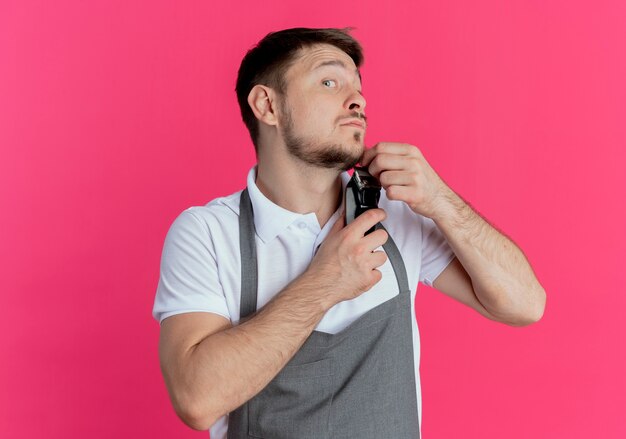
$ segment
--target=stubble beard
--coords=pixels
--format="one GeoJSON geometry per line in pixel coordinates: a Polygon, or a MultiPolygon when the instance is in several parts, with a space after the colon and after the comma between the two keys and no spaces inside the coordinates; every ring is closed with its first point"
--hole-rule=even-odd
{"type": "MultiPolygon", "coordinates": [[[[345,145],[329,142],[317,144],[307,139],[300,137],[295,134],[291,110],[287,107],[285,113],[285,127],[282,133],[287,150],[290,154],[305,163],[316,167],[346,171],[354,167],[361,159],[363,152],[363,147],[359,148],[349,148],[345,145]]],[[[355,142],[361,142],[362,132],[355,131],[353,138],[355,142]]]]}

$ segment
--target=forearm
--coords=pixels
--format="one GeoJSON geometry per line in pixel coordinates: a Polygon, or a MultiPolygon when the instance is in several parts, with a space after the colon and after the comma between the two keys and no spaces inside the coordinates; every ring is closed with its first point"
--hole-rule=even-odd
{"type": "Polygon", "coordinates": [[[188,360],[188,378],[186,388],[193,392],[194,423],[207,428],[223,415],[237,408],[261,391],[278,373],[295,354],[318,324],[329,306],[321,302],[317,284],[307,276],[301,276],[289,285],[249,319],[236,326],[209,336],[196,346],[188,360]]]}
{"type": "Polygon", "coordinates": [[[540,319],[545,305],[545,293],[523,252],[507,237],[498,231],[473,210],[459,195],[448,189],[442,205],[436,217],[432,218],[440,229],[459,260],[471,278],[474,290],[479,301],[489,312],[504,321],[514,325],[526,324],[540,319]]]}

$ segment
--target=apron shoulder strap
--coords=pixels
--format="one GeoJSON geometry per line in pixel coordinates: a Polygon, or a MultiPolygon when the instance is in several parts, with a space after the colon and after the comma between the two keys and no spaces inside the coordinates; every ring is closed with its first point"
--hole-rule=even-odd
{"type": "Polygon", "coordinates": [[[400,294],[407,292],[409,288],[408,278],[406,268],[403,259],[399,250],[391,236],[384,226],[379,221],[374,228],[386,230],[389,236],[387,241],[383,246],[384,249],[388,256],[394,271],[398,285],[400,294]]]}
{"type": "Polygon", "coordinates": [[[247,188],[241,192],[239,222],[239,232],[241,263],[240,323],[246,317],[256,312],[257,300],[257,287],[258,283],[256,245],[255,240],[256,233],[254,224],[252,207],[247,188]]]}

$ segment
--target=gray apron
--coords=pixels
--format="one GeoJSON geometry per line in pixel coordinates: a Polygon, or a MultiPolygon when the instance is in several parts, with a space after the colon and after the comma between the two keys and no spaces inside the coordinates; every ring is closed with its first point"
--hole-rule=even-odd
{"type": "MultiPolygon", "coordinates": [[[[337,334],[313,331],[299,350],[267,386],[251,399],[229,414],[227,438],[232,439],[254,438],[277,439],[412,439],[419,438],[419,429],[412,335],[410,291],[404,262],[393,240],[390,236],[383,247],[395,272],[399,289],[399,294],[368,311],[337,334]]],[[[257,267],[255,235],[252,207],[246,188],[241,194],[239,219],[241,262],[241,319],[255,312],[257,303],[257,267]]],[[[375,228],[385,228],[379,222],[375,228]]]]}

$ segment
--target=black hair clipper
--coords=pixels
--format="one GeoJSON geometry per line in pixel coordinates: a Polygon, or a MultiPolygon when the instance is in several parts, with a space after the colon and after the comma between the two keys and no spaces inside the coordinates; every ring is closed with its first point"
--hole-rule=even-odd
{"type": "MultiPolygon", "coordinates": [[[[345,213],[346,225],[350,224],[353,220],[368,209],[377,208],[380,196],[381,186],[380,182],[368,172],[366,167],[355,167],[354,172],[351,179],[346,186],[345,203],[346,212],[345,213]]],[[[374,231],[376,226],[372,226],[365,234],[366,235],[374,231]]]]}

